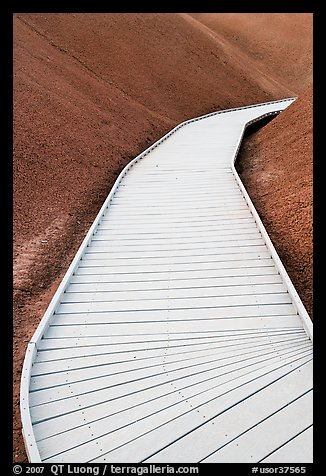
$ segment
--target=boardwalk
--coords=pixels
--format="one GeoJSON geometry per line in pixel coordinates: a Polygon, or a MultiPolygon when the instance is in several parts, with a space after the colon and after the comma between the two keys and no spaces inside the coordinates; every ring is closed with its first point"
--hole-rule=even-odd
{"type": "Polygon", "coordinates": [[[245,125],[258,118],[287,108],[294,99],[290,99],[206,115],[182,124],[127,166],[118,179],[77,254],[28,347],[22,375],[21,405],[24,439],[31,462],[261,462],[312,462],[312,327],[311,322],[282,265],[233,166],[245,125]]]}

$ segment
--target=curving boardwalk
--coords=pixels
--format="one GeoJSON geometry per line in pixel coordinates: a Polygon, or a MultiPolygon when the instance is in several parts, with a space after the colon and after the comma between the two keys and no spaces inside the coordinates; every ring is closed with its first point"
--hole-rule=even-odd
{"type": "Polygon", "coordinates": [[[21,384],[21,409],[24,437],[29,459],[33,462],[252,462],[312,462],[312,324],[234,168],[234,162],[246,125],[265,115],[274,114],[289,106],[294,99],[289,99],[210,114],[181,124],[129,164],[120,175],[72,263],[27,349],[21,384]]]}

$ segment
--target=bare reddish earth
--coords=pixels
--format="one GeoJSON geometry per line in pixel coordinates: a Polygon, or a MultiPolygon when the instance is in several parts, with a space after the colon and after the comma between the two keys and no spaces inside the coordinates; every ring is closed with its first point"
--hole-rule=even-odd
{"type": "MultiPolygon", "coordinates": [[[[26,346],[85,234],[120,171],[126,163],[182,120],[214,110],[277,99],[292,95],[291,84],[268,75],[246,51],[246,45],[239,45],[214,33],[189,15],[183,14],[17,14],[14,18],[14,370],[14,461],[26,461],[21,432],[19,409],[19,388],[22,363],[26,346]]],[[[301,43],[302,50],[288,61],[293,65],[309,49],[309,45],[301,43]]],[[[294,146],[291,142],[283,147],[294,146]]]]}
{"type": "Polygon", "coordinates": [[[312,292],[313,276],[313,254],[312,173],[312,88],[308,87],[299,99],[267,125],[244,141],[237,164],[243,182],[294,285],[311,317],[313,313],[313,296],[312,292]]]}
{"type": "Polygon", "coordinates": [[[239,48],[257,68],[290,89],[297,95],[312,82],[313,40],[313,13],[265,13],[255,14],[245,13],[241,14],[237,13],[214,14],[210,13],[193,14],[194,18],[209,28],[220,38],[239,48]]]}

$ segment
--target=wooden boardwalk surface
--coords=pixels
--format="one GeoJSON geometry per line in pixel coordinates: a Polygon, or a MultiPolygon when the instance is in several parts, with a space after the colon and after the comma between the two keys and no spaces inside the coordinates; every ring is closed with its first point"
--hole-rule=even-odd
{"type": "Polygon", "coordinates": [[[134,161],[123,171],[85,239],[28,347],[22,375],[21,408],[24,438],[31,462],[266,462],[307,463],[312,461],[312,324],[285,271],[233,166],[245,125],[258,118],[286,108],[294,99],[290,99],[206,115],[179,126],[134,161]]]}

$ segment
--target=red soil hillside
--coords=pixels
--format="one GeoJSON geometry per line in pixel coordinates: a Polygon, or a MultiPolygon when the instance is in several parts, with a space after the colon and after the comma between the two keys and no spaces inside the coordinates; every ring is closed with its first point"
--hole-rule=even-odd
{"type": "Polygon", "coordinates": [[[246,55],[255,61],[256,67],[290,89],[296,94],[309,85],[312,80],[313,15],[309,13],[257,13],[253,14],[225,13],[199,13],[192,16],[199,21],[220,37],[236,46],[246,55]]]}
{"type": "MultiPolygon", "coordinates": [[[[134,157],[178,123],[188,118],[215,110],[292,96],[290,77],[271,76],[248,50],[250,46],[246,37],[239,34],[239,41],[233,41],[226,28],[223,35],[218,35],[188,14],[15,14],[14,19],[14,327],[14,460],[20,462],[26,459],[21,433],[19,409],[19,391],[21,367],[26,347],[56,288],[121,169],[134,157]]],[[[300,42],[303,53],[297,49],[288,62],[294,69],[302,54],[309,50],[309,40],[300,42]]],[[[270,61],[271,51],[267,46],[261,50],[269,55],[264,64],[270,61]]],[[[302,63],[302,74],[309,74],[309,67],[302,63]]]]}
{"type": "Polygon", "coordinates": [[[271,122],[256,133],[246,139],[238,159],[238,167],[242,171],[241,177],[269,234],[286,269],[308,312],[312,318],[313,243],[312,188],[312,90],[310,86],[297,101],[271,122]]]}

